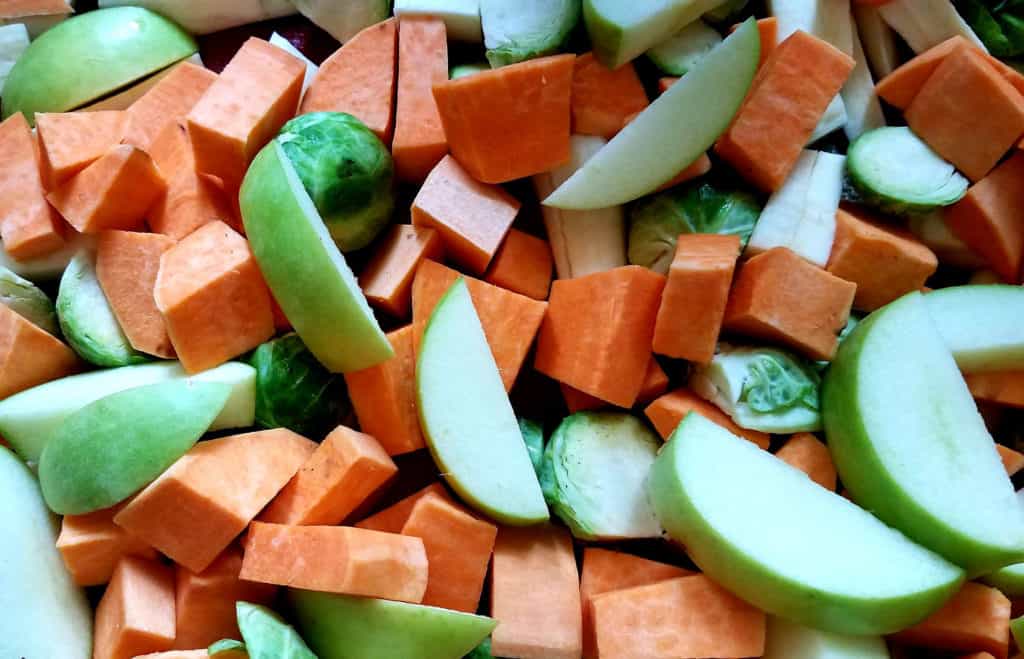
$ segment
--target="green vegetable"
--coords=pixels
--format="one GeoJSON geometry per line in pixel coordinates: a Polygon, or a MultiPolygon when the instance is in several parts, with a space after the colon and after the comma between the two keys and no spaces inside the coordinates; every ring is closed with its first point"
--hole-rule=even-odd
{"type": "Polygon", "coordinates": [[[544,451],[544,445],[545,439],[542,425],[530,419],[521,416],[518,421],[529,456],[536,472],[540,474],[544,451]]]}
{"type": "Polygon", "coordinates": [[[210,645],[207,649],[208,656],[212,659],[217,659],[219,655],[223,657],[230,657],[234,659],[242,655],[248,656],[246,645],[242,642],[234,639],[222,639],[210,645]]]}
{"type": "Polygon", "coordinates": [[[992,54],[998,57],[1016,57],[1024,54],[1024,0],[957,0],[956,4],[961,14],[992,54]]]}
{"type": "Polygon", "coordinates": [[[480,645],[475,648],[468,654],[463,657],[463,659],[495,659],[491,649],[491,640],[489,636],[480,645]]]}
{"type": "Polygon", "coordinates": [[[820,377],[812,365],[782,350],[771,348],[734,347],[723,343],[710,364],[696,366],[691,375],[690,385],[696,392],[722,409],[741,427],[772,433],[785,433],[820,430],[821,426],[820,401],[820,377]]]}
{"type": "Polygon", "coordinates": [[[490,70],[490,66],[485,63],[471,63],[469,64],[463,64],[452,66],[449,71],[449,79],[453,80],[475,74],[484,71],[490,70]]]}
{"type": "Polygon", "coordinates": [[[1018,647],[1024,646],[1024,615],[1011,620],[1009,625],[1013,640],[1018,647]]]}
{"type": "Polygon", "coordinates": [[[316,655],[312,652],[296,631],[274,612],[266,607],[238,600],[236,607],[238,625],[245,643],[245,647],[251,659],[317,659],[316,655]]]}
{"type": "Polygon", "coordinates": [[[5,305],[18,314],[50,334],[57,335],[59,331],[56,312],[54,304],[46,294],[31,282],[21,277],[7,268],[0,266],[0,303],[5,305]]]}
{"type": "Polygon", "coordinates": [[[581,0],[481,0],[480,11],[487,59],[494,68],[558,52],[581,18],[581,0]]]}
{"type": "Polygon", "coordinates": [[[669,75],[680,76],[699,65],[708,52],[723,41],[718,31],[699,20],[682,28],[677,34],[647,51],[646,55],[661,71],[669,75]]]}
{"type": "Polygon", "coordinates": [[[675,252],[679,234],[706,233],[737,235],[741,238],[741,249],[747,244],[761,211],[761,206],[753,195],[740,190],[705,182],[695,182],[648,197],[637,203],[630,211],[629,263],[645,266],[663,274],[667,273],[675,252]]]}
{"type": "Polygon", "coordinates": [[[267,428],[285,427],[309,438],[319,439],[336,426],[350,406],[343,376],[328,371],[307,348],[298,335],[292,333],[262,344],[254,351],[250,363],[256,370],[256,423],[267,428]]]}
{"type": "Polygon", "coordinates": [[[393,161],[387,147],[358,119],[348,114],[332,112],[319,112],[298,116],[284,125],[277,139],[340,249],[345,252],[359,249],[369,244],[390,221],[394,205],[393,181],[394,175],[393,161]]]}
{"type": "Polygon", "coordinates": [[[662,442],[647,426],[629,414],[613,412],[579,412],[564,419],[552,436],[545,450],[540,479],[545,499],[555,513],[568,525],[574,536],[584,540],[649,538],[661,536],[661,529],[648,502],[646,490],[647,476],[662,442]]]}
{"type": "MultiPolygon", "coordinates": [[[[849,316],[846,324],[837,337],[840,344],[845,340],[856,327],[858,323],[862,320],[862,317],[852,312],[849,316]]],[[[813,363],[815,368],[819,373],[823,371],[829,366],[830,362],[828,361],[817,361],[813,363]]]]}
{"type": "Polygon", "coordinates": [[[147,362],[149,358],[133,348],[124,334],[96,277],[94,252],[84,248],[70,262],[61,279],[56,302],[56,310],[60,327],[70,346],[84,359],[98,366],[115,367],[147,362]]]}
{"type": "Polygon", "coordinates": [[[953,166],[939,156],[907,127],[884,127],[864,133],[849,146],[846,163],[850,180],[863,201],[887,213],[896,214],[922,213],[958,202],[966,192],[969,183],[953,166]]]}

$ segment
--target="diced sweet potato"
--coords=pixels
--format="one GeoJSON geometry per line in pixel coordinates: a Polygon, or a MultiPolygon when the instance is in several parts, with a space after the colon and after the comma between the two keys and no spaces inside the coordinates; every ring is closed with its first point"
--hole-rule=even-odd
{"type": "Polygon", "coordinates": [[[127,123],[127,114],[122,111],[98,111],[93,112],[39,113],[35,115],[37,135],[39,146],[41,175],[46,189],[51,190],[62,184],[90,164],[101,157],[120,142],[127,123]]]}
{"type": "Polygon", "coordinates": [[[836,470],[827,447],[813,435],[809,433],[799,433],[792,436],[776,453],[777,457],[794,467],[806,473],[810,479],[827,489],[835,491],[837,482],[836,470]]]}
{"type": "Polygon", "coordinates": [[[993,372],[970,374],[965,376],[968,387],[975,398],[984,401],[1014,407],[1024,408],[1024,371],[999,371],[993,372]]]}
{"type": "Polygon", "coordinates": [[[599,398],[589,395],[563,383],[558,383],[566,406],[570,413],[574,413],[580,411],[595,410],[600,409],[610,404],[599,398]]]}
{"type": "Polygon", "coordinates": [[[430,227],[400,224],[392,227],[375,248],[374,255],[359,277],[361,287],[369,303],[373,306],[399,318],[407,318],[410,312],[412,284],[416,270],[423,259],[440,260],[443,254],[443,244],[439,233],[430,227]]]}
{"type": "MultiPolygon", "coordinates": [[[[173,67],[171,71],[126,110],[127,125],[123,133],[123,142],[148,151],[155,138],[169,125],[183,122],[191,110],[217,79],[217,74],[203,67],[187,62],[181,62],[173,67]]],[[[170,177],[172,173],[165,174],[170,177]]]]}
{"type": "Polygon", "coordinates": [[[666,392],[669,384],[669,380],[668,376],[662,368],[657,359],[652,355],[649,361],[641,387],[640,391],[635,402],[636,405],[646,405],[666,392]]]}
{"type": "Polygon", "coordinates": [[[446,489],[441,483],[432,483],[432,484],[399,501],[391,506],[380,511],[355,524],[356,527],[390,533],[400,533],[408,519],[416,503],[425,497],[433,495],[452,500],[446,489]]]}
{"type": "Polygon", "coordinates": [[[490,264],[485,280],[491,283],[538,300],[547,300],[553,271],[553,260],[550,247],[545,240],[514,229],[510,229],[490,264]]]}
{"type": "Polygon", "coordinates": [[[431,92],[432,86],[448,79],[448,64],[446,30],[442,19],[430,16],[404,16],[399,23],[398,50],[398,75],[395,114],[395,128],[392,146],[396,174],[400,179],[416,183],[421,182],[448,151],[448,144],[437,104],[431,92]]]}
{"type": "Polygon", "coordinates": [[[73,373],[81,366],[76,354],[62,342],[13,311],[5,305],[0,304],[0,400],[29,388],[73,373]]]}
{"type": "Polygon", "coordinates": [[[969,582],[937,611],[923,621],[892,636],[893,640],[910,645],[948,651],[985,651],[1000,659],[1004,659],[1008,656],[1009,626],[1011,611],[1011,601],[995,588],[969,582]]]}
{"type": "Polygon", "coordinates": [[[997,443],[996,448],[999,454],[1001,460],[1008,475],[1012,477],[1022,469],[1024,469],[1024,454],[997,443]]]}
{"type": "Polygon", "coordinates": [[[137,656],[171,649],[176,634],[174,577],[171,569],[157,562],[134,557],[125,557],[117,564],[110,582],[96,610],[93,657],[97,659],[132,659],[137,656]]]}
{"type": "Polygon", "coordinates": [[[87,514],[63,516],[61,528],[56,545],[69,572],[77,585],[88,586],[104,584],[109,581],[117,564],[122,557],[130,555],[154,560],[158,556],[153,548],[125,531],[112,521],[121,506],[117,506],[87,514]]]}
{"type": "Polygon", "coordinates": [[[730,417],[713,404],[701,398],[688,389],[683,388],[664,394],[651,403],[645,410],[645,414],[663,439],[668,440],[672,433],[689,412],[695,412],[735,434],[748,440],[766,450],[770,443],[770,435],[763,432],[742,428],[735,424],[730,417]]]}
{"type": "Polygon", "coordinates": [[[591,52],[577,57],[574,66],[571,93],[572,130],[574,134],[595,135],[610,139],[623,127],[626,118],[642,111],[649,103],[643,86],[632,64],[628,63],[615,70],[608,69],[597,60],[591,52]]]}
{"type": "Polygon", "coordinates": [[[64,244],[63,222],[47,201],[41,176],[37,148],[29,126],[22,113],[16,113],[0,124],[0,239],[3,243],[4,251],[14,258],[28,259],[44,255],[54,251],[64,244]]]}

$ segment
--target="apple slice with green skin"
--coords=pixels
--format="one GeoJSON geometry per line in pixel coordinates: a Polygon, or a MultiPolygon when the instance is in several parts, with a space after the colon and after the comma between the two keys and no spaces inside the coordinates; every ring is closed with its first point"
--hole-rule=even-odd
{"type": "Polygon", "coordinates": [[[761,659],[891,659],[885,640],[879,636],[852,636],[816,630],[778,617],[770,617],[767,626],[765,651],[761,659]]]}
{"type": "Polygon", "coordinates": [[[1024,369],[1024,332],[1021,325],[1024,320],[1024,287],[998,284],[949,287],[929,292],[924,297],[929,312],[959,368],[966,373],[1000,370],[1013,370],[1024,369]]]}
{"type": "Polygon", "coordinates": [[[38,483],[27,467],[8,449],[0,447],[0,509],[0,524],[5,538],[0,544],[0,603],[5,613],[0,618],[0,642],[5,657],[45,657],[49,659],[87,659],[91,656],[93,615],[83,590],[74,584],[55,545],[60,527],[59,522],[46,507],[38,483]]]}
{"type": "Polygon", "coordinates": [[[85,13],[65,21],[45,33],[30,45],[11,70],[3,88],[2,118],[6,118],[19,111],[33,124],[35,112],[61,112],[73,110],[169,66],[197,52],[198,46],[191,36],[171,21],[153,12],[138,7],[121,7],[85,13]]]}
{"type": "Polygon", "coordinates": [[[251,427],[255,422],[256,371],[251,365],[231,361],[215,368],[189,376],[175,360],[162,362],[95,371],[53,380],[0,401],[0,433],[24,460],[37,463],[48,440],[70,415],[85,406],[103,397],[132,388],[171,380],[220,383],[230,386],[231,393],[224,407],[210,426],[210,430],[251,427]]]}
{"type": "Polygon", "coordinates": [[[228,399],[231,389],[224,384],[170,381],[122,391],[93,402],[69,416],[46,444],[39,462],[39,477],[46,504],[55,512],[65,515],[83,514],[110,507],[124,500],[155,479],[190,449],[207,430],[228,399]]]}
{"type": "MultiPolygon", "coordinates": [[[[758,66],[760,51],[760,39],[755,20],[749,19],[704,58],[699,66],[685,75],[626,126],[603,148],[544,200],[545,205],[566,209],[584,210],[616,206],[636,199],[657,189],[702,155],[728,127],[746,95],[758,66]]],[[[642,3],[621,3],[632,7],[642,3]]]]}
{"type": "Polygon", "coordinates": [[[289,596],[297,625],[305,640],[320,659],[359,659],[376,658],[427,659],[453,659],[465,656],[490,634],[498,622],[490,618],[446,609],[401,602],[293,589],[289,589],[289,596]]]}
{"type": "Polygon", "coordinates": [[[822,402],[823,418],[829,446],[839,474],[855,501],[901,532],[965,569],[972,578],[1024,559],[1024,509],[1019,505],[994,444],[950,352],[928,311],[929,307],[920,293],[912,293],[886,306],[859,323],[842,344],[825,377],[822,402]]]}
{"type": "MultiPolygon", "coordinates": [[[[982,580],[986,583],[998,589],[1008,597],[1014,598],[1024,596],[1024,562],[1007,566],[985,576],[982,580]]],[[[1020,505],[1024,508],[1024,489],[1017,491],[1017,499],[1020,505]]]]}
{"type": "Polygon", "coordinates": [[[416,372],[417,399],[422,428],[430,451],[449,484],[471,506],[504,524],[526,525],[544,522],[550,517],[539,482],[514,413],[464,280],[460,277],[448,290],[434,309],[421,341],[416,372]]]}
{"type": "Polygon", "coordinates": [[[680,423],[655,462],[649,480],[649,491],[655,511],[669,536],[685,545],[692,560],[712,579],[763,610],[810,627],[849,635],[880,635],[896,631],[920,621],[943,604],[963,582],[963,571],[925,548],[919,546],[846,499],[814,483],[800,471],[693,412],[680,423]]]}
{"type": "Polygon", "coordinates": [[[304,343],[323,365],[331,371],[344,373],[365,369],[390,359],[394,354],[350,268],[332,239],[313,202],[276,138],[257,155],[244,178],[240,193],[240,204],[247,236],[261,270],[275,297],[304,343]]]}

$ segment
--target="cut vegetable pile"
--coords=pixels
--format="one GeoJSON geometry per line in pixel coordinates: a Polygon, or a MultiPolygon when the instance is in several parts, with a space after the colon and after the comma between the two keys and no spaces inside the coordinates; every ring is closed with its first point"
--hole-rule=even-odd
{"type": "Polygon", "coordinates": [[[1024,576],[1024,2],[978,0],[184,0],[0,1],[0,609],[1,659],[1024,659],[1024,576]]]}

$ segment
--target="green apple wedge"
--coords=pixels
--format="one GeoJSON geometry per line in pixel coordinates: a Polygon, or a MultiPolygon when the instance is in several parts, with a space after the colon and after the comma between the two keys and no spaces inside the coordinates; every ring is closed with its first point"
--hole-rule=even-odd
{"type": "Polygon", "coordinates": [[[377,659],[389,658],[414,659],[457,659],[467,654],[489,635],[498,622],[490,618],[446,609],[401,602],[293,589],[289,589],[289,598],[299,630],[305,640],[320,659],[377,659]]]}
{"type": "MultiPolygon", "coordinates": [[[[618,133],[614,138],[543,201],[545,205],[566,209],[583,210],[616,206],[636,199],[653,191],[671,179],[705,152],[728,127],[746,95],[758,66],[760,51],[760,39],[755,20],[749,19],[709,53],[695,69],[689,72],[618,133]]],[[[622,3],[635,7],[641,3],[622,3]]]]}
{"type": "Polygon", "coordinates": [[[304,343],[323,365],[331,371],[344,373],[368,368],[391,358],[395,354],[378,323],[353,273],[331,237],[315,206],[279,142],[275,138],[256,156],[245,177],[240,192],[240,205],[247,236],[261,270],[275,297],[304,343]]]}
{"type": "Polygon", "coordinates": [[[60,527],[58,520],[46,507],[38,483],[27,467],[9,450],[0,446],[0,498],[4,503],[0,508],[0,525],[5,540],[0,544],[0,599],[3,614],[0,619],[0,643],[5,657],[37,657],[49,659],[90,659],[92,652],[92,612],[83,590],[74,584],[55,545],[60,527]]]}
{"type": "Polygon", "coordinates": [[[765,651],[761,659],[891,659],[885,640],[879,636],[855,636],[831,633],[803,626],[779,617],[770,617],[767,624],[765,651]]]}
{"type": "Polygon", "coordinates": [[[857,503],[872,511],[883,521],[966,570],[972,578],[1024,560],[1024,509],[1019,505],[993,442],[950,352],[931,318],[923,296],[915,291],[877,311],[859,324],[842,344],[825,377],[822,397],[823,418],[829,446],[839,474],[857,503]]]}
{"type": "Polygon", "coordinates": [[[643,2],[625,2],[621,0],[583,0],[583,16],[596,56],[608,68],[615,69],[669,38],[685,26],[699,19],[701,15],[723,4],[726,0],[659,0],[643,2]]]}
{"type": "MultiPolygon", "coordinates": [[[[983,577],[984,582],[998,589],[1008,597],[1013,598],[1024,597],[1024,562],[1003,567],[983,577]]],[[[1024,489],[1017,491],[1017,499],[1020,505],[1024,508],[1024,489]]]]}
{"type": "Polygon", "coordinates": [[[207,430],[228,399],[232,389],[226,384],[189,382],[185,380],[173,380],[118,392],[89,404],[69,416],[46,444],[39,461],[39,478],[44,497],[51,510],[61,515],[79,515],[110,507],[124,500],[154,480],[192,447],[207,430]]]}
{"type": "Polygon", "coordinates": [[[19,111],[33,124],[35,112],[61,112],[73,110],[169,66],[197,52],[198,48],[193,38],[174,23],[156,13],[137,7],[120,7],[90,12],[68,19],[42,35],[30,45],[11,70],[2,90],[2,115],[4,119],[19,111]]]}
{"type": "Polygon", "coordinates": [[[933,291],[924,295],[928,310],[959,368],[966,373],[1000,370],[1024,370],[1024,332],[1021,325],[1024,320],[1024,286],[994,284],[950,287],[933,291]]]}
{"type": "Polygon", "coordinates": [[[94,371],[53,380],[0,401],[0,433],[23,459],[37,463],[48,440],[72,413],[99,399],[123,390],[171,380],[222,383],[230,386],[231,393],[224,407],[211,425],[210,430],[250,427],[255,424],[256,370],[248,364],[229,362],[215,368],[189,376],[176,361],[163,362],[94,371]]]}
{"type": "Polygon", "coordinates": [[[670,537],[682,543],[700,569],[734,593],[767,612],[818,629],[849,635],[880,635],[896,631],[920,621],[943,604],[963,582],[964,571],[903,536],[848,500],[814,483],[801,472],[694,412],[683,419],[655,461],[648,483],[653,508],[670,537]]]}
{"type": "Polygon", "coordinates": [[[435,461],[449,484],[469,505],[504,524],[526,525],[544,522],[549,516],[540,485],[514,413],[464,280],[460,277],[448,290],[434,309],[421,341],[416,371],[416,388],[419,413],[427,444],[435,461]]]}

